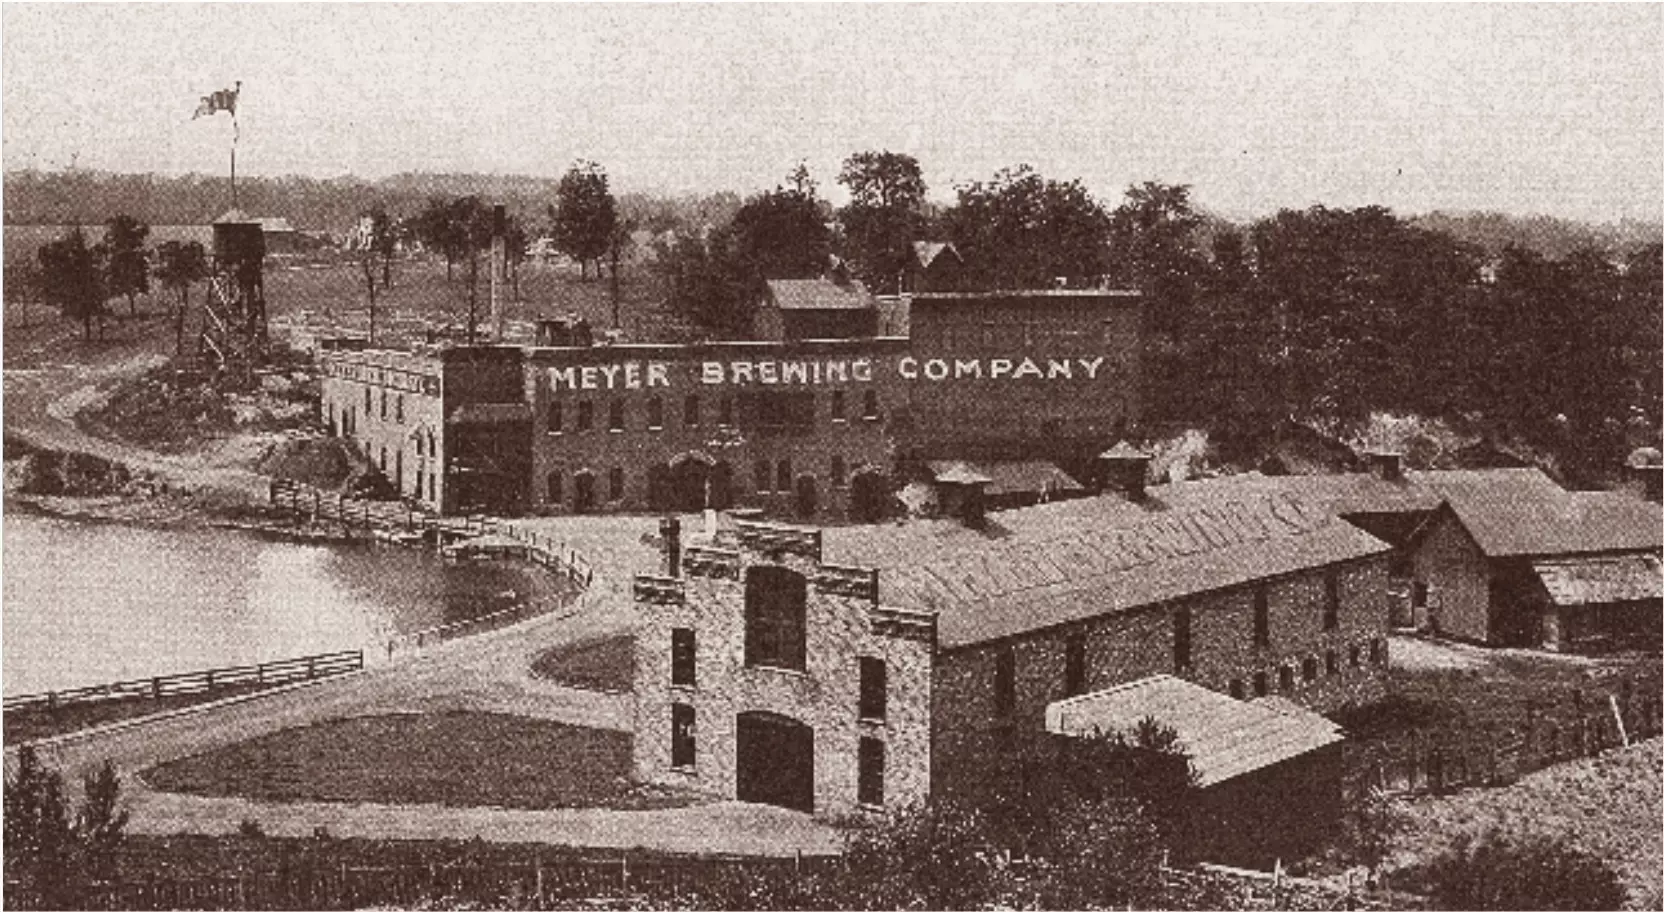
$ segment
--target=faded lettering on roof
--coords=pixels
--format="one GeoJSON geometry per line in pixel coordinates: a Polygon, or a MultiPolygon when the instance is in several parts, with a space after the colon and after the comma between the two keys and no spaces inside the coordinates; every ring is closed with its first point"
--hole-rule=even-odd
{"type": "Polygon", "coordinates": [[[1328,514],[1285,491],[1264,496],[1152,517],[1123,528],[1085,531],[1048,540],[999,545],[935,563],[893,571],[893,581],[901,591],[915,593],[924,603],[983,601],[1030,589],[1134,570],[1159,561],[1191,557],[1239,545],[1302,535],[1328,523],[1328,514]]]}

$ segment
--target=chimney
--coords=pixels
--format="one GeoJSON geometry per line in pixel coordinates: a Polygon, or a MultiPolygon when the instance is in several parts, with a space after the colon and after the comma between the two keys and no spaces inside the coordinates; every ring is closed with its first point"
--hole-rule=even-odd
{"type": "Polygon", "coordinates": [[[1388,450],[1368,450],[1364,455],[1373,475],[1381,480],[1392,481],[1398,481],[1403,479],[1402,454],[1396,451],[1388,450]]]}
{"type": "Polygon", "coordinates": [[[665,564],[664,575],[673,578],[681,577],[681,528],[679,519],[674,516],[667,516],[660,519],[659,526],[659,534],[662,541],[662,550],[665,564]]]}
{"type": "Polygon", "coordinates": [[[1121,441],[1114,447],[1098,455],[1097,459],[1099,474],[1104,490],[1118,491],[1129,500],[1140,501],[1145,498],[1145,484],[1153,455],[1136,449],[1125,441],[1121,441]]]}
{"type": "Polygon", "coordinates": [[[502,299],[506,262],[506,210],[504,205],[495,205],[492,214],[492,234],[489,272],[490,284],[490,309],[493,338],[493,343],[500,344],[503,338],[502,299]]]}

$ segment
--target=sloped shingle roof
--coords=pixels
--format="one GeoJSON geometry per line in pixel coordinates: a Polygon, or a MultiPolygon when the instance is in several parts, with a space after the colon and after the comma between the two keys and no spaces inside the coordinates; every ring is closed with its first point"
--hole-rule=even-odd
{"type": "Polygon", "coordinates": [[[1617,492],[1570,492],[1562,490],[1527,491],[1475,488],[1471,490],[1446,492],[1450,509],[1487,557],[1546,556],[1657,549],[1664,547],[1664,510],[1657,504],[1617,492]]]}
{"type": "Polygon", "coordinates": [[[1658,599],[1664,596],[1664,575],[1658,557],[1650,554],[1630,554],[1626,555],[1534,561],[1533,569],[1554,603],[1563,606],[1572,606],[1658,599]]]}
{"type": "Polygon", "coordinates": [[[1046,491],[1079,491],[1084,489],[1075,479],[1050,462],[1038,460],[989,462],[933,461],[927,464],[937,481],[961,481],[967,476],[979,476],[988,483],[986,493],[992,496],[1035,493],[1046,491]]]}
{"type": "Polygon", "coordinates": [[[1144,718],[1151,717],[1173,729],[1187,754],[1202,786],[1213,785],[1342,741],[1339,727],[1322,716],[1287,702],[1241,701],[1169,675],[1160,675],[1050,704],[1045,715],[1048,731],[1085,736],[1098,731],[1130,731],[1144,718]]]}
{"type": "Polygon", "coordinates": [[[832,310],[871,309],[876,306],[875,300],[862,283],[857,281],[842,285],[826,279],[802,279],[798,280],[769,280],[767,284],[771,298],[779,308],[793,310],[832,310]]]}

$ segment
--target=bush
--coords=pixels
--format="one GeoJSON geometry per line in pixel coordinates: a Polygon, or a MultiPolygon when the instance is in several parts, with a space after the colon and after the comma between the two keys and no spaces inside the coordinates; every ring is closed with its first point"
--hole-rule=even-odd
{"type": "Polygon", "coordinates": [[[1627,895],[1615,872],[1601,859],[1561,839],[1538,836],[1514,837],[1493,828],[1476,839],[1464,836],[1450,851],[1428,864],[1422,872],[1427,892],[1437,908],[1459,910],[1514,909],[1562,910],[1602,910],[1623,908],[1627,895]]]}
{"type": "Polygon", "coordinates": [[[4,780],[4,870],[7,883],[6,904],[20,908],[74,908],[84,904],[79,900],[89,885],[113,878],[116,854],[130,814],[120,807],[120,781],[109,761],[83,779],[84,797],[72,820],[64,794],[61,774],[42,765],[33,747],[25,744],[18,752],[16,772],[4,780]]]}

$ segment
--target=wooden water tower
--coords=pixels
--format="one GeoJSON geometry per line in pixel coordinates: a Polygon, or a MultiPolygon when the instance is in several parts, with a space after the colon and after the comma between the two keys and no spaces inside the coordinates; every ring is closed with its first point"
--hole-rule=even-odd
{"type": "Polygon", "coordinates": [[[213,223],[213,260],[208,293],[203,314],[198,355],[204,367],[216,373],[251,382],[255,368],[264,364],[269,355],[269,332],[263,285],[264,237],[261,223],[234,209],[213,223]]]}

